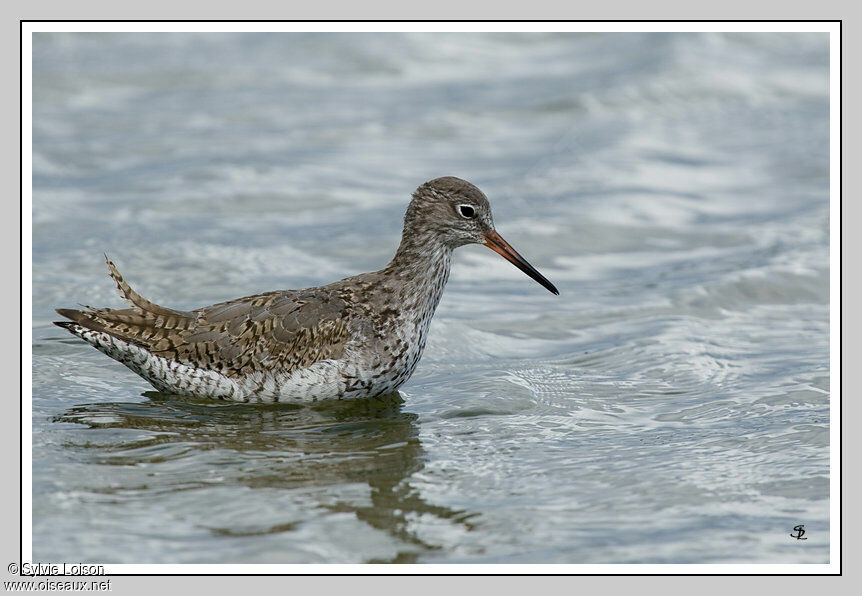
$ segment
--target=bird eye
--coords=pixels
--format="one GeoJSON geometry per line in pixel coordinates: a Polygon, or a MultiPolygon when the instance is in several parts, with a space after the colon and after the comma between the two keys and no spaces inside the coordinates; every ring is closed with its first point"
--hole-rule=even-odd
{"type": "Polygon", "coordinates": [[[475,210],[472,206],[468,205],[458,205],[458,211],[461,216],[467,218],[473,218],[475,215],[475,210]]]}

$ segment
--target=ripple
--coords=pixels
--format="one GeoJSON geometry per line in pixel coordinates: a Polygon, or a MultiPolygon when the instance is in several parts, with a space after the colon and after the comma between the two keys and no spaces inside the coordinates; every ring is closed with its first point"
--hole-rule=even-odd
{"type": "Polygon", "coordinates": [[[40,559],[139,563],[798,563],[829,561],[830,396],[828,49],[827,34],[506,34],[300,34],[42,35],[34,37],[32,295],[33,557],[40,559]],[[139,377],[53,326],[54,308],[80,303],[120,306],[100,258],[107,249],[139,292],[170,307],[187,308],[271,289],[318,285],[384,266],[398,244],[405,204],[416,184],[447,173],[466,177],[489,194],[499,232],[562,290],[554,297],[484,246],[460,248],[421,363],[400,396],[387,400],[299,407],[237,405],[154,394],[139,377]],[[804,521],[811,540],[787,547],[788,532],[804,521]]]}

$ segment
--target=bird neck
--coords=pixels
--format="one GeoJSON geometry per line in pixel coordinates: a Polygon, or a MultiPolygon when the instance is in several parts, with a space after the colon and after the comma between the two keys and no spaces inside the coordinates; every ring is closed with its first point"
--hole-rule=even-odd
{"type": "Polygon", "coordinates": [[[450,272],[453,248],[442,242],[438,234],[432,233],[410,233],[404,232],[400,245],[393,259],[383,271],[388,275],[397,278],[407,293],[402,297],[409,302],[418,301],[433,311],[439,302],[450,272]]]}

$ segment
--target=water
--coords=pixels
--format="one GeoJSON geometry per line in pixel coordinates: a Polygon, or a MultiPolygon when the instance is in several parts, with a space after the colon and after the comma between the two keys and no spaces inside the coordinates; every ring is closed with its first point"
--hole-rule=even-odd
{"type": "Polygon", "coordinates": [[[33,46],[33,560],[122,563],[358,563],[824,563],[829,561],[829,465],[828,40],[826,34],[561,34],[557,35],[35,34],[33,46]],[[561,289],[556,298],[483,246],[460,248],[420,366],[397,400],[310,408],[235,405],[159,395],[128,370],[51,324],[54,307],[121,306],[101,259],[106,250],[135,289],[158,303],[183,310],[266,290],[318,285],[385,265],[394,252],[409,194],[420,182],[451,174],[477,183],[489,195],[500,233],[561,289]],[[796,524],[805,524],[807,542],[788,537],[796,524]]]}

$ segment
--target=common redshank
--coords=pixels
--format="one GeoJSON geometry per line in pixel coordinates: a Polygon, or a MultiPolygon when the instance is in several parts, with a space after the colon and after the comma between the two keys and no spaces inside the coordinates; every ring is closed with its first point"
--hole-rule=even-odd
{"type": "Polygon", "coordinates": [[[391,262],[380,271],[357,275],[321,287],[267,292],[184,312],[157,305],[138,295],[124,280],[113,263],[106,257],[109,272],[123,298],[132,306],[121,310],[88,307],[84,310],[56,309],[70,321],[55,322],[129,368],[160,391],[173,394],[248,402],[306,402],[321,399],[360,399],[393,393],[411,376],[423,352],[430,322],[449,276],[453,249],[473,242],[490,247],[555,295],[560,292],[496,232],[488,199],[477,187],[456,177],[442,177],[418,186],[406,211],[400,246],[391,262]]]}

